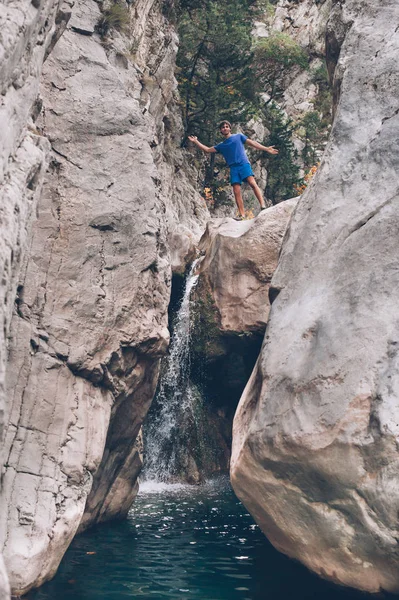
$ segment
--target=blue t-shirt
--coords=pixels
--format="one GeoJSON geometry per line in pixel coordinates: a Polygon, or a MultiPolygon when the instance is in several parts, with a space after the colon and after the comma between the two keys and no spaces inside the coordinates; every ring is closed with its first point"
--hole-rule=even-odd
{"type": "Polygon", "coordinates": [[[222,154],[226,161],[229,166],[239,166],[245,164],[250,164],[244,148],[244,144],[248,137],[240,133],[231,135],[231,136],[215,146],[214,147],[217,152],[222,154]]]}

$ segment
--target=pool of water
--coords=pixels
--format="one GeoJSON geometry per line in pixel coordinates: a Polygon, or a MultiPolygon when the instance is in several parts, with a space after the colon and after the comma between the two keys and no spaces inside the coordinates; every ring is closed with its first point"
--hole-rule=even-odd
{"type": "Polygon", "coordinates": [[[334,586],[313,575],[299,564],[278,553],[268,542],[245,509],[234,495],[227,479],[220,479],[197,487],[178,485],[144,484],[127,520],[102,526],[76,537],[66,554],[54,579],[26,597],[30,600],[120,600],[128,598],[142,600],[294,600],[367,600],[372,597],[347,589],[334,586]]]}

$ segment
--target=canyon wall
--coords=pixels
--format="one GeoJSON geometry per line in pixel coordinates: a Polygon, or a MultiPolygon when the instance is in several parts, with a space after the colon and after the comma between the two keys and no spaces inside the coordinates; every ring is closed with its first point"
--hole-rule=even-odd
{"type": "Polygon", "coordinates": [[[334,73],[335,119],[330,140],[315,180],[299,202],[286,236],[279,265],[272,281],[271,295],[273,302],[266,336],[258,363],[240,401],[234,424],[231,477],[235,490],[274,545],[315,572],[338,583],[371,592],[382,590],[399,592],[397,511],[399,506],[398,469],[398,360],[399,326],[397,308],[399,285],[397,262],[399,171],[398,136],[399,132],[398,3],[392,0],[369,1],[348,0],[333,4],[327,27],[327,57],[330,73],[334,73]]]}
{"type": "Polygon", "coordinates": [[[303,0],[299,2],[293,2],[289,0],[280,0],[277,4],[274,16],[271,22],[272,29],[285,34],[289,36],[305,49],[309,56],[309,68],[293,74],[285,81],[285,89],[281,104],[287,114],[295,120],[308,112],[316,109],[315,103],[318,93],[318,87],[313,78],[314,71],[323,64],[325,55],[325,34],[326,24],[332,5],[332,0],[322,0],[318,2],[311,0],[303,0]]]}
{"type": "MultiPolygon", "coordinates": [[[[137,491],[137,476],[142,464],[135,440],[156,388],[160,359],[168,346],[167,311],[170,293],[171,266],[182,273],[203,230],[208,209],[189,181],[190,169],[176,142],[182,127],[174,111],[176,83],[173,76],[177,39],[159,1],[139,1],[125,13],[130,19],[119,32],[111,30],[101,38],[97,28],[103,16],[95,0],[77,0],[68,27],[46,61],[38,99],[38,71],[30,97],[36,113],[19,153],[27,168],[15,167],[19,177],[12,177],[12,185],[27,189],[24,212],[38,216],[29,235],[26,216],[8,247],[15,257],[19,245],[30,243],[17,284],[17,271],[8,287],[7,319],[16,298],[10,336],[7,376],[9,424],[6,437],[1,516],[2,546],[13,592],[20,594],[52,577],[78,526],[82,528],[126,513],[137,491]],[[47,154],[50,163],[42,190],[46,159],[47,154]],[[33,197],[39,202],[34,210],[33,197]]],[[[24,97],[20,129],[26,128],[30,111],[24,97]]],[[[53,45],[56,7],[53,2],[54,18],[48,20],[49,44],[53,45]]],[[[21,44],[17,30],[14,44],[21,44]]]]}
{"type": "MultiPolygon", "coordinates": [[[[8,2],[0,9],[0,85],[2,98],[0,108],[0,219],[1,227],[0,248],[0,445],[3,446],[4,426],[8,418],[8,407],[5,400],[6,347],[21,264],[27,248],[31,226],[46,170],[49,145],[46,139],[36,133],[33,123],[37,110],[36,102],[43,61],[61,34],[70,15],[70,3],[59,0],[36,1],[22,0],[18,2],[8,2]]],[[[9,586],[0,554],[0,598],[9,598],[9,586]]],[[[4,460],[3,450],[0,456],[0,467],[4,460]]]]}

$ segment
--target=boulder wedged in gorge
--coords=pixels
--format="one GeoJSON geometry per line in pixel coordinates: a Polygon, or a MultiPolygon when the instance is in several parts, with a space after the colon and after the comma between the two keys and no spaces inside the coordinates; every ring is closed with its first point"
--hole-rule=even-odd
{"type": "Polygon", "coordinates": [[[205,233],[200,242],[198,250],[205,255],[199,266],[199,280],[192,294],[199,302],[204,303],[209,299],[209,304],[204,312],[213,308],[215,325],[221,334],[229,335],[254,332],[263,334],[265,330],[270,308],[268,296],[271,279],[277,265],[283,237],[292,212],[296,205],[296,199],[291,199],[263,211],[254,219],[238,222],[229,218],[209,221],[205,233]]]}
{"type": "Polygon", "coordinates": [[[195,242],[207,211],[198,193],[184,212],[182,199],[167,195],[179,186],[162,180],[161,173],[175,173],[174,162],[179,161],[182,178],[184,158],[176,151],[168,168],[162,164],[167,133],[162,116],[170,118],[174,100],[173,66],[177,47],[175,34],[163,15],[160,2],[139,1],[135,5],[139,21],[132,22],[137,57],[133,60],[131,39],[114,31],[107,40],[101,40],[94,30],[101,15],[99,5],[93,0],[76,1],[69,26],[46,60],[41,91],[43,108],[35,126],[40,139],[48,139],[51,146],[50,165],[39,202],[28,255],[22,267],[11,330],[7,382],[10,405],[10,418],[5,447],[6,463],[0,520],[5,560],[14,594],[21,594],[52,577],[75,532],[98,522],[125,515],[137,491],[137,475],[142,465],[136,438],[155,391],[160,361],[168,345],[167,313],[171,275],[168,226],[177,212],[195,242]],[[148,74],[143,70],[147,55],[148,74]]]}
{"type": "Polygon", "coordinates": [[[349,1],[333,5],[327,35],[335,44],[332,54],[338,61],[334,76],[337,93],[336,115],[331,137],[315,180],[299,202],[286,236],[279,265],[271,283],[274,299],[262,353],[242,397],[234,422],[231,476],[234,489],[274,545],[320,575],[341,584],[373,592],[381,589],[399,592],[398,507],[399,503],[398,466],[399,381],[398,376],[399,325],[397,303],[399,288],[398,253],[399,225],[399,69],[398,65],[399,39],[397,32],[399,6],[396,1],[349,1]]]}

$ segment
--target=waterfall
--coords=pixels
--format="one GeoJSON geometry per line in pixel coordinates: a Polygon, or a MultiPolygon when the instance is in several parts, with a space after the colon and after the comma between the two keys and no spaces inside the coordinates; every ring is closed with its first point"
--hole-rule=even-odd
{"type": "MultiPolygon", "coordinates": [[[[190,380],[190,294],[197,282],[198,276],[195,272],[199,258],[192,265],[187,277],[183,296],[178,310],[173,322],[173,332],[171,338],[169,352],[163,364],[159,386],[148,421],[144,429],[144,467],[143,478],[147,480],[167,482],[178,480],[182,470],[190,470],[190,459],[185,451],[190,443],[187,439],[188,433],[192,436],[193,424],[196,431],[202,429],[199,416],[201,401],[200,393],[190,380]]],[[[196,439],[196,443],[201,447],[201,440],[196,439]]]]}

